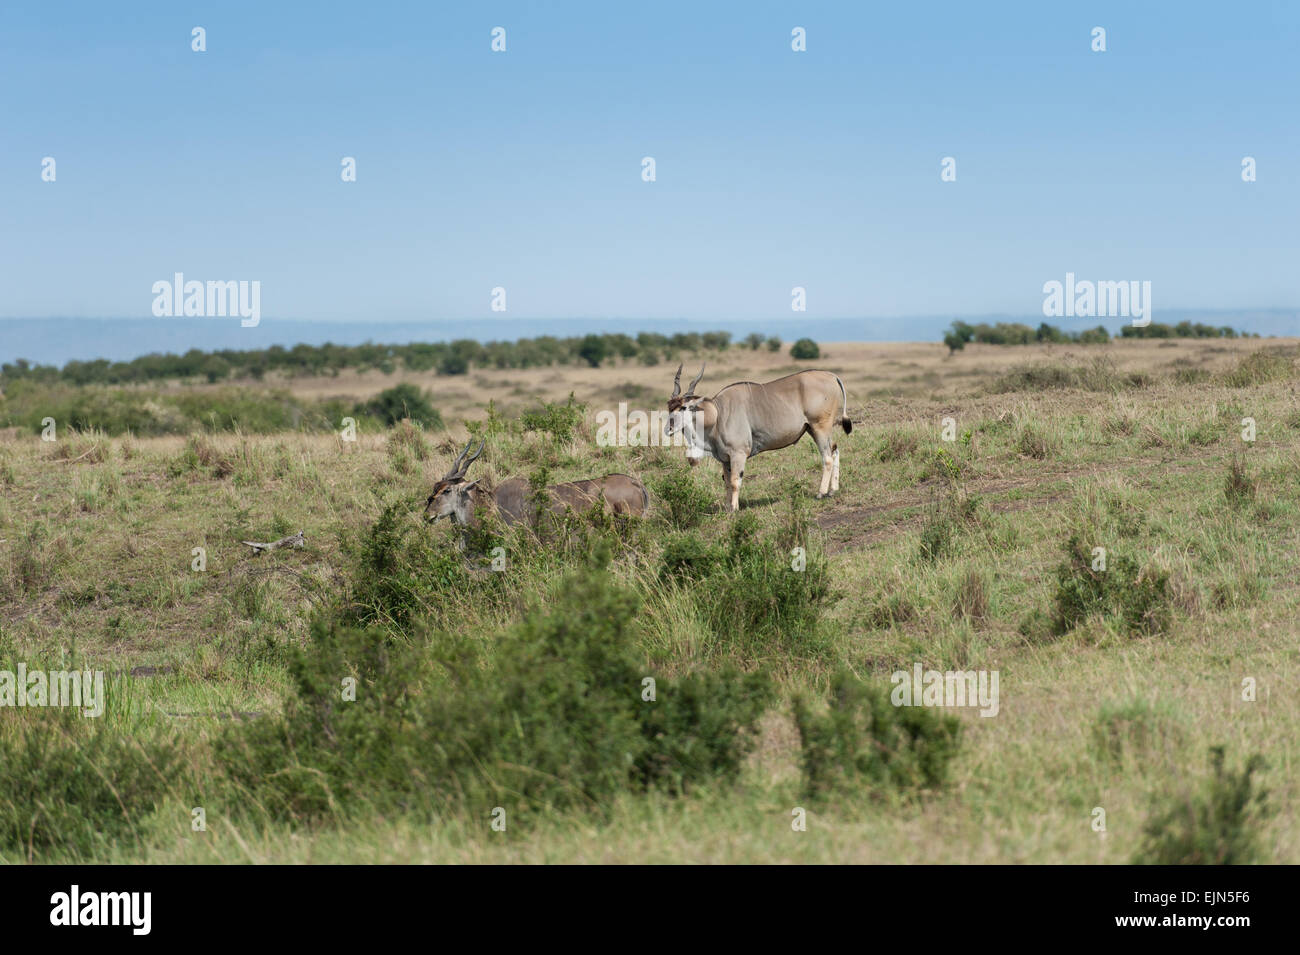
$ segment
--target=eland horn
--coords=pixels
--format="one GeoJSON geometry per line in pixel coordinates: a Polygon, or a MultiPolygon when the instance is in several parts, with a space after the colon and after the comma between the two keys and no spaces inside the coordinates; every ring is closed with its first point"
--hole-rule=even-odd
{"type": "Polygon", "coordinates": [[[691,383],[686,394],[694,395],[696,387],[702,378],[706,367],[702,364],[701,370],[700,372],[691,383]]]}

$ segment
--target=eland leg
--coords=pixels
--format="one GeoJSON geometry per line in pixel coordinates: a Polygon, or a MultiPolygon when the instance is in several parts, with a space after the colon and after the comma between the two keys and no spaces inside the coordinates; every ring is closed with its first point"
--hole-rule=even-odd
{"type": "Polygon", "coordinates": [[[744,467],[747,456],[744,452],[736,452],[731,454],[728,472],[728,478],[730,505],[729,509],[734,512],[739,510],[739,495],[744,473],[744,467]]]}
{"type": "Polygon", "coordinates": [[[817,444],[822,460],[823,468],[819,492],[817,496],[820,500],[830,495],[835,458],[828,428],[825,434],[814,433],[813,437],[817,444]]]}

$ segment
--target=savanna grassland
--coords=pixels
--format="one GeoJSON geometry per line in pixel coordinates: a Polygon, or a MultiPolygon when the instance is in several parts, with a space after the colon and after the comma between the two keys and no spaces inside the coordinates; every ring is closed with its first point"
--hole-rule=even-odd
{"type": "Polygon", "coordinates": [[[707,360],[702,392],[818,366],[842,375],[854,432],[836,435],[843,461],[839,496],[815,500],[820,464],[810,441],[750,459],[737,514],[723,513],[720,466],[686,467],[681,448],[598,446],[599,411],[663,408],[676,364],[320,376],[275,383],[297,395],[348,407],[405,380],[427,391],[447,429],[362,425],[354,442],[332,433],[203,430],[164,438],[11,428],[0,434],[0,667],[99,668],[108,674],[108,711],[98,720],[36,708],[0,710],[0,858],[6,861],[279,862],[1300,862],[1300,624],[1300,365],[1295,341],[1268,339],[1029,347],[829,344],[815,363],[742,347],[685,358],[690,377],[707,360]],[[651,513],[641,522],[581,514],[528,531],[488,524],[471,534],[421,520],[424,498],[472,433],[487,443],[470,477],[528,476],[538,485],[623,470],[650,487],[651,513]],[[888,703],[891,672],[924,668],[999,671],[999,712],[895,708],[888,703]],[[270,541],[303,530],[307,546],[256,555],[240,541],[270,541]],[[792,831],[794,808],[807,810],[807,831],[792,831]],[[203,807],[207,831],[191,828],[194,808],[203,807]]]}

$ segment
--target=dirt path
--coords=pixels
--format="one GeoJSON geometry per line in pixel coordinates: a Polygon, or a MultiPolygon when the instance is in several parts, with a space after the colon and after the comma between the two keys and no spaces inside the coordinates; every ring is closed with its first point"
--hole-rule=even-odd
{"type": "MultiPolygon", "coordinates": [[[[1177,458],[1130,457],[1101,466],[1058,468],[1032,475],[1010,478],[996,476],[972,479],[963,484],[967,492],[982,499],[992,514],[1012,513],[1056,503],[1070,498],[1070,492],[1051,487],[1043,493],[1012,500],[996,500],[997,496],[1075,480],[1128,471],[1145,465],[1152,474],[1184,473],[1204,468],[1208,461],[1221,457],[1223,453],[1210,446],[1198,453],[1177,458]]],[[[912,492],[883,504],[854,507],[834,507],[817,515],[816,524],[828,534],[827,552],[833,554],[864,548],[922,523],[925,515],[906,512],[932,503],[941,491],[943,483],[939,478],[930,478],[916,486],[912,492]],[[895,515],[892,520],[878,521],[870,519],[881,516],[895,515]],[[851,528],[846,537],[842,534],[845,527],[851,528]]]]}

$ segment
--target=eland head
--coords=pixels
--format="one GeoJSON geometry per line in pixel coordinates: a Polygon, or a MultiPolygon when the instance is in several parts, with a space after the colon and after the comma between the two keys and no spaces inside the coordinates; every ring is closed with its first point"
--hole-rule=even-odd
{"type": "Polygon", "coordinates": [[[466,473],[469,467],[484,451],[485,437],[473,455],[466,459],[472,445],[472,439],[457,458],[446,475],[437,482],[427,500],[424,515],[426,521],[432,522],[441,517],[449,517],[464,523],[468,521],[473,512],[472,494],[478,483],[466,481],[466,473]]]}
{"type": "Polygon", "coordinates": [[[669,438],[680,432],[685,440],[688,463],[694,467],[703,456],[703,450],[698,447],[696,421],[696,416],[699,411],[701,402],[707,400],[696,394],[695,390],[704,374],[705,366],[702,365],[700,372],[691,382],[684,395],[681,390],[680,378],[683,367],[680,363],[674,379],[674,390],[667,403],[668,413],[664,426],[664,435],[669,438]]]}

